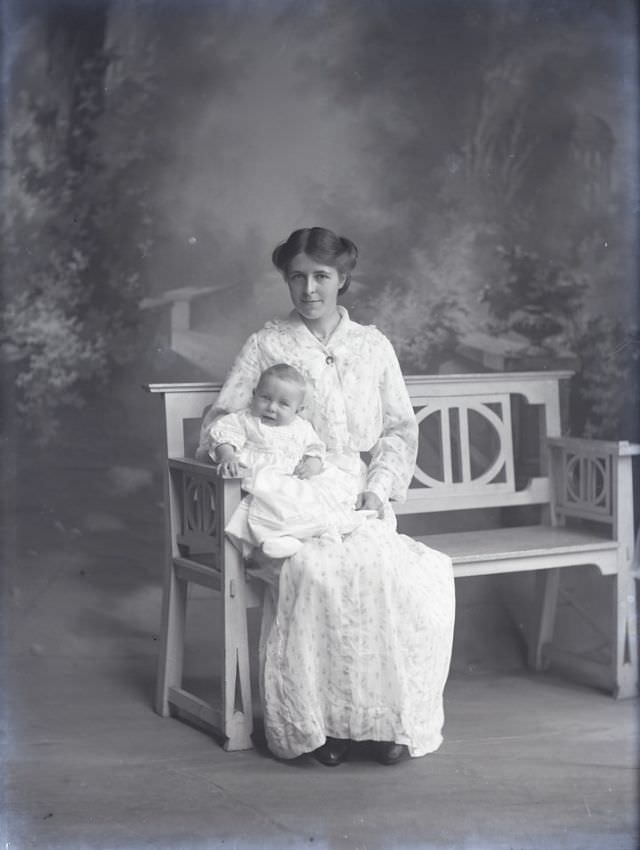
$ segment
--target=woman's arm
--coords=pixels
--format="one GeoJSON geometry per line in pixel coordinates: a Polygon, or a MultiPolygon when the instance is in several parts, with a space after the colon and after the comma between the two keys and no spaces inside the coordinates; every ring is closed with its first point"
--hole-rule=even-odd
{"type": "Polygon", "coordinates": [[[253,390],[257,384],[261,370],[259,363],[257,334],[252,334],[248,339],[237,357],[214,405],[205,415],[201,424],[199,444],[195,457],[200,460],[206,460],[211,452],[211,444],[210,429],[213,422],[225,413],[232,412],[245,408],[249,405],[253,390]]]}
{"type": "Polygon", "coordinates": [[[372,456],[367,479],[367,491],[376,494],[383,502],[388,499],[402,501],[406,498],[408,486],[414,471],[418,444],[418,427],[411,403],[396,355],[391,343],[383,336],[381,357],[383,364],[383,370],[380,382],[380,393],[383,417],[383,426],[381,435],[372,450],[372,456]]]}

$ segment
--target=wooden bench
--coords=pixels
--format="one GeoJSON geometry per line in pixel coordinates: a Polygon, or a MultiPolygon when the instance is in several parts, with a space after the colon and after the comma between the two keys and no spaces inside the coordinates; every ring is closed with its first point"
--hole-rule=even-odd
{"type": "MultiPolygon", "coordinates": [[[[556,653],[552,642],[561,568],[579,565],[595,565],[603,575],[614,576],[612,629],[608,662],[603,665],[587,660],[572,662],[572,667],[618,697],[636,696],[638,672],[635,593],[632,565],[634,543],[632,479],[632,456],[640,453],[640,445],[561,437],[560,382],[571,377],[569,372],[407,376],[406,381],[420,427],[418,461],[407,501],[395,507],[401,524],[457,511],[454,533],[413,534],[428,545],[452,556],[455,578],[537,570],[540,578],[528,642],[530,667],[539,670],[556,660],[566,665],[566,653],[556,653]],[[474,528],[465,531],[462,520],[471,517],[474,528]]],[[[228,518],[241,498],[239,480],[219,480],[212,466],[192,460],[198,427],[205,409],[215,401],[219,385],[208,383],[149,385],[149,391],[163,395],[168,463],[166,477],[167,549],[156,707],[161,715],[185,713],[224,738],[226,750],[250,748],[253,723],[246,608],[260,604],[260,582],[248,580],[239,554],[222,533],[228,518]],[[219,706],[188,693],[182,683],[187,587],[190,582],[219,592],[224,636],[222,690],[219,706]]]]}

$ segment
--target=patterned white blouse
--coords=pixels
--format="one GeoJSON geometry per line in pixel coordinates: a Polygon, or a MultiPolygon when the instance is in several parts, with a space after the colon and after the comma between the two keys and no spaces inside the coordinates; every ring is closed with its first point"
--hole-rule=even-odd
{"type": "Polygon", "coordinates": [[[298,369],[306,378],[308,385],[306,405],[303,414],[311,422],[330,454],[351,456],[362,453],[370,454],[366,487],[384,500],[404,500],[414,468],[417,450],[418,428],[397,358],[390,342],[375,326],[365,326],[352,321],[344,307],[339,307],[340,322],[326,343],[320,342],[309,330],[295,310],[286,318],[271,321],[247,340],[234,364],[215,405],[203,422],[199,453],[207,454],[210,449],[208,433],[211,422],[222,413],[234,412],[247,407],[262,370],[276,363],[287,363],[298,369]]]}

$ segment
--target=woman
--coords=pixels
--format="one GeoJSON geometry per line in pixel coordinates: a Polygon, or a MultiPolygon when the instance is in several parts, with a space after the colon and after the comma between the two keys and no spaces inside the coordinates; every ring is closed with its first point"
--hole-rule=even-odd
{"type": "Polygon", "coordinates": [[[215,407],[203,424],[200,453],[208,452],[208,427],[215,416],[246,407],[263,368],[284,361],[301,371],[309,385],[306,413],[336,464],[360,472],[362,485],[357,507],[378,513],[339,543],[313,538],[288,560],[263,564],[260,573],[267,581],[260,645],[262,694],[267,744],[275,755],[286,760],[311,751],[324,764],[335,766],[347,757],[349,740],[375,740],[379,762],[392,765],[407,755],[422,756],[439,748],[443,721],[442,694],[449,668],[454,618],[454,590],[450,558],[395,532],[395,517],[388,500],[404,500],[413,472],[417,448],[417,425],[395,353],[387,338],[374,327],[354,323],[336,299],[347,290],[358,253],[353,242],[319,227],[297,230],[273,252],[273,261],[287,283],[294,308],[289,317],[269,322],[247,340],[223,387],[215,407]],[[361,452],[370,456],[368,467],[361,461],[361,452]]]}

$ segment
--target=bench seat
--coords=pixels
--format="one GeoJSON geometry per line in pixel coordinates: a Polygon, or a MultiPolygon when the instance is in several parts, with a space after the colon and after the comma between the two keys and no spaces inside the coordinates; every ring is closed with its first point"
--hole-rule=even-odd
{"type": "Polygon", "coordinates": [[[414,536],[416,540],[431,548],[444,552],[452,558],[455,577],[483,575],[555,568],[568,565],[595,564],[603,574],[613,574],[617,571],[618,553],[618,543],[588,531],[576,530],[565,527],[553,527],[540,525],[414,536]]]}

